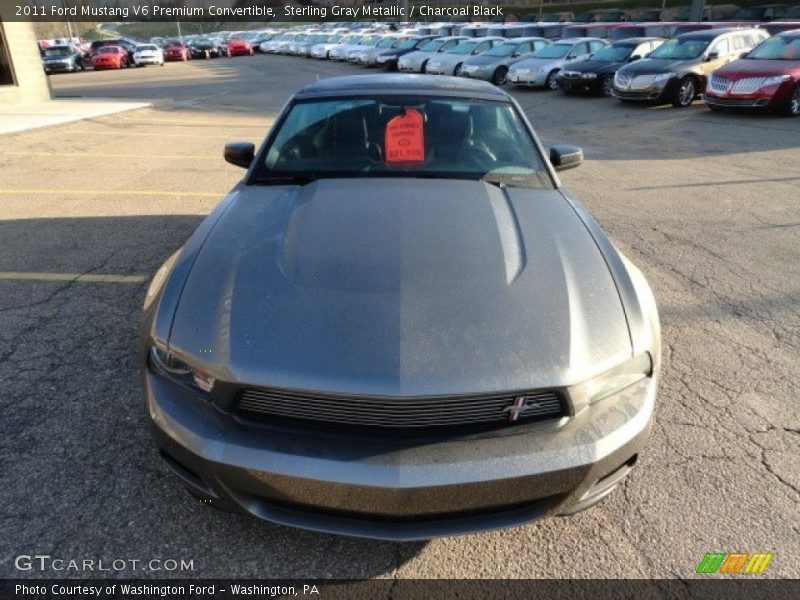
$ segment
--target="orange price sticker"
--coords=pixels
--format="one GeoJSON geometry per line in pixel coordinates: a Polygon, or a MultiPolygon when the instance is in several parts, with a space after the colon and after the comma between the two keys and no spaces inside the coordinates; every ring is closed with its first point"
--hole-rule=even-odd
{"type": "Polygon", "coordinates": [[[425,162],[423,117],[420,112],[412,108],[405,108],[405,114],[391,119],[387,124],[385,134],[385,154],[387,163],[406,163],[425,162]]]}

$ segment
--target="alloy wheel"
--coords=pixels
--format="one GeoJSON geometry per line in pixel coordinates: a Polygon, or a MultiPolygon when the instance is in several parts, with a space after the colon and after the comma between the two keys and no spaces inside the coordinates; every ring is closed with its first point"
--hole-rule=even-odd
{"type": "Polygon", "coordinates": [[[679,105],[683,107],[690,105],[694,99],[696,94],[696,90],[694,80],[690,79],[686,79],[681,82],[678,94],[679,105]]]}
{"type": "Polygon", "coordinates": [[[546,87],[551,90],[557,90],[559,86],[556,78],[558,71],[552,71],[548,76],[546,82],[546,87]]]}
{"type": "Polygon", "coordinates": [[[507,73],[508,69],[504,67],[499,67],[495,72],[493,76],[492,81],[497,86],[504,85],[507,81],[507,73]]]}
{"type": "Polygon", "coordinates": [[[790,116],[800,116],[800,84],[795,89],[790,99],[788,108],[790,116]]]}
{"type": "Polygon", "coordinates": [[[601,86],[602,92],[604,96],[612,96],[613,90],[613,76],[607,75],[602,78],[601,82],[601,86]]]}

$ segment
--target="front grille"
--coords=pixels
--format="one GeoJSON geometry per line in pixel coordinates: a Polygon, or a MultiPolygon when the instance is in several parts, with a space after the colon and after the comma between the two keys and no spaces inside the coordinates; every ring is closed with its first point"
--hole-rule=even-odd
{"type": "Polygon", "coordinates": [[[735,81],[731,88],[731,93],[738,94],[749,94],[753,93],[762,87],[766,78],[762,77],[756,78],[746,78],[735,81]]]}
{"type": "Polygon", "coordinates": [[[729,80],[723,77],[716,75],[711,75],[713,76],[709,79],[708,86],[711,91],[715,93],[724,93],[728,90],[729,80]]]}
{"type": "Polygon", "coordinates": [[[318,424],[331,424],[373,428],[411,429],[418,428],[491,425],[559,418],[567,414],[565,404],[560,395],[553,391],[536,391],[518,395],[474,396],[469,397],[393,398],[354,397],[303,394],[284,391],[247,389],[241,393],[233,411],[243,418],[264,421],[273,419],[311,422],[318,424]]]}
{"type": "Polygon", "coordinates": [[[633,78],[631,84],[631,89],[645,89],[651,86],[655,82],[656,74],[648,74],[646,75],[638,75],[633,78]]]}
{"type": "Polygon", "coordinates": [[[562,71],[562,73],[561,74],[563,78],[568,79],[577,79],[581,77],[581,72],[571,71],[562,71]]]}

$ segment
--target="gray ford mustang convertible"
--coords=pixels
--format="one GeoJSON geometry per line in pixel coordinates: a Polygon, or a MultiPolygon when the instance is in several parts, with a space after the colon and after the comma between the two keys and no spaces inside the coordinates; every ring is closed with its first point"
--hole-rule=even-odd
{"type": "Polygon", "coordinates": [[[515,100],[489,83],[448,77],[375,75],[315,81],[292,97],[258,150],[248,143],[227,144],[224,158],[248,171],[184,245],[157,271],[145,299],[141,353],[147,409],[164,462],[193,495],[220,508],[243,511],[273,522],[325,532],[399,540],[458,534],[516,525],[551,514],[570,514],[598,502],[631,472],[650,432],[660,363],[660,333],[655,301],[642,273],[618,252],[583,206],[562,188],[555,171],[579,165],[583,155],[578,147],[556,146],[546,153],[515,100]]]}

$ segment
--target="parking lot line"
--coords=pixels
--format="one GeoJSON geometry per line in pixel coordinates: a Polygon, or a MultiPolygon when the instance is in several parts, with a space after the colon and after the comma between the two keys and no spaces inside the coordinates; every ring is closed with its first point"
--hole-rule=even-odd
{"type": "Polygon", "coordinates": [[[8,195],[13,194],[68,195],[117,195],[140,196],[183,196],[210,197],[221,198],[227,192],[212,193],[214,192],[192,192],[170,191],[128,190],[69,190],[47,189],[0,189],[0,194],[4,194],[8,195]]]}
{"type": "MultiPolygon", "coordinates": [[[[135,158],[128,154],[91,153],[85,152],[75,153],[55,152],[0,152],[0,156],[16,156],[59,157],[67,157],[84,158],[88,157],[103,158],[123,158],[128,159],[135,158]]],[[[220,157],[217,154],[211,155],[164,155],[148,154],[140,158],[153,159],[216,159],[220,157]]]]}
{"type": "Polygon", "coordinates": [[[144,275],[115,275],[68,273],[26,272],[0,272],[0,280],[44,281],[61,281],[115,283],[141,283],[147,280],[148,277],[144,275]]]}
{"type": "Polygon", "coordinates": [[[160,131],[151,133],[129,132],[121,129],[116,131],[85,131],[81,132],[81,136],[94,135],[104,136],[125,137],[125,136],[136,137],[165,138],[163,137],[186,138],[196,138],[207,139],[211,138],[228,139],[232,138],[230,134],[201,134],[179,133],[165,133],[160,131]]]}

